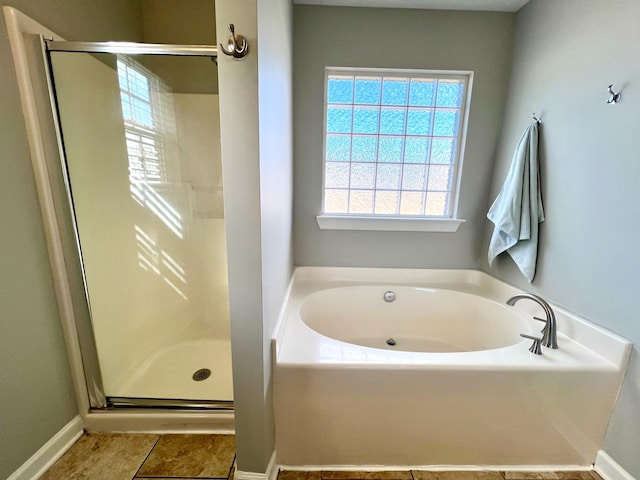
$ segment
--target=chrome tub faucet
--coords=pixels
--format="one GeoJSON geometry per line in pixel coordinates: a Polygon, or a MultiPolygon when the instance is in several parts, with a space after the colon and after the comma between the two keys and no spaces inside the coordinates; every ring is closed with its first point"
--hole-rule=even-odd
{"type": "Polygon", "coordinates": [[[531,293],[523,293],[512,296],[506,303],[511,306],[515,305],[519,300],[526,299],[532,300],[542,307],[546,316],[546,320],[535,317],[533,318],[545,322],[545,328],[542,330],[543,336],[541,340],[542,345],[549,348],[556,349],[558,348],[557,341],[557,332],[555,315],[550,305],[543,298],[531,293]]]}

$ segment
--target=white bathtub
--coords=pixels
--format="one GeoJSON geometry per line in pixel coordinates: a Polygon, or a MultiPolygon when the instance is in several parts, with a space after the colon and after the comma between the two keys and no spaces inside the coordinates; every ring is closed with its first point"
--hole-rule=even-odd
{"type": "Polygon", "coordinates": [[[520,466],[589,467],[595,460],[617,397],[631,347],[631,343],[556,307],[559,350],[545,349],[541,357],[527,351],[531,342],[518,336],[522,333],[538,335],[543,324],[531,318],[544,315],[535,303],[523,299],[511,308],[504,302],[519,291],[478,271],[316,268],[297,268],[275,339],[275,396],[276,448],[280,465],[326,467],[373,466],[431,466],[482,467],[520,466]],[[385,302],[384,293],[394,291],[395,301],[385,302]]]}
{"type": "Polygon", "coordinates": [[[510,346],[521,341],[520,333],[532,334],[530,322],[527,322],[527,317],[515,309],[477,295],[442,289],[417,287],[368,285],[333,288],[312,293],[303,300],[299,309],[300,318],[309,327],[321,335],[352,344],[368,347],[399,351],[420,352],[470,352],[488,350],[510,346]],[[385,294],[389,295],[390,299],[384,300],[385,294]]]}

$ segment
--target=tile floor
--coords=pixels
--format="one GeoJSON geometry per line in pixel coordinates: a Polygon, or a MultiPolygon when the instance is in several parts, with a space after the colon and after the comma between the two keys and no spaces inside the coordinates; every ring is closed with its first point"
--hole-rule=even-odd
{"type": "Polygon", "coordinates": [[[180,479],[201,479],[232,480],[235,457],[235,435],[145,434],[98,433],[94,434],[86,433],[42,476],[40,480],[139,480],[152,478],[156,480],[180,479]]]}
{"type": "MultiPolygon", "coordinates": [[[[198,479],[233,480],[235,453],[235,436],[228,435],[162,434],[86,433],[42,476],[40,480],[134,480],[153,479],[157,480],[198,479]]],[[[603,480],[594,472],[515,472],[511,471],[497,472],[429,472],[420,470],[375,472],[317,471],[311,472],[284,470],[278,474],[278,480],[603,480]]]]}

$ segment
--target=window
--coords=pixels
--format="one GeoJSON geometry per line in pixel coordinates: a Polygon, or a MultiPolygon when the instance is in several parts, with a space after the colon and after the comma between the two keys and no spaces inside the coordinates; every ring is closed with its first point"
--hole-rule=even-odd
{"type": "Polygon", "coordinates": [[[421,228],[415,220],[454,221],[448,226],[439,226],[435,230],[454,231],[462,221],[455,218],[457,189],[466,124],[465,117],[471,72],[442,72],[407,70],[384,70],[327,68],[325,74],[326,103],[325,108],[323,211],[318,221],[322,228],[370,228],[380,220],[391,220],[396,227],[382,227],[374,229],[433,230],[433,225],[421,228]],[[413,221],[411,228],[396,228],[399,220],[413,221]],[[353,222],[353,218],[366,219],[365,227],[359,227],[353,222]]]}
{"type": "Polygon", "coordinates": [[[171,146],[176,144],[175,116],[169,87],[156,75],[131,58],[120,56],[117,61],[118,79],[127,153],[131,196],[141,206],[149,209],[173,232],[180,238],[184,238],[182,219],[176,204],[176,185],[180,179],[177,158],[171,146]]]}
{"type": "Polygon", "coordinates": [[[170,174],[166,157],[165,137],[170,135],[170,123],[173,106],[169,104],[170,99],[168,87],[155,75],[134,61],[126,57],[119,57],[117,63],[122,111],[125,125],[130,175],[133,180],[143,181],[149,184],[165,184],[170,182],[170,174]]]}

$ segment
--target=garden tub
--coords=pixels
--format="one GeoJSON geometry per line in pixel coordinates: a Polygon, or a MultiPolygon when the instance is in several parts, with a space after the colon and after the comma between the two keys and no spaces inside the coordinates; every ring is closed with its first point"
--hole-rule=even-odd
{"type": "Polygon", "coordinates": [[[544,348],[541,356],[529,352],[530,341],[519,334],[539,336],[543,324],[532,317],[545,317],[540,305],[522,300],[514,306],[505,305],[509,297],[522,292],[479,271],[302,267],[297,269],[274,338],[274,403],[278,464],[294,467],[457,467],[591,467],[602,442],[620,387],[631,347],[630,342],[555,306],[559,349],[544,348]]]}

